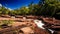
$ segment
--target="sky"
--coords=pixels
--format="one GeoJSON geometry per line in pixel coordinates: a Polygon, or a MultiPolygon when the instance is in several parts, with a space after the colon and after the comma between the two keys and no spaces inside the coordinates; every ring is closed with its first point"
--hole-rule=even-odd
{"type": "Polygon", "coordinates": [[[40,0],[0,0],[0,4],[1,4],[6,7],[13,9],[16,9],[21,7],[22,6],[27,6],[33,1],[33,3],[38,3],[39,1],[40,0]]]}

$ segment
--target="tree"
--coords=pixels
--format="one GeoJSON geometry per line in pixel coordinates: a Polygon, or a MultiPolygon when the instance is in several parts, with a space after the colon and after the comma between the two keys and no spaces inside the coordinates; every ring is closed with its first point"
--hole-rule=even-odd
{"type": "Polygon", "coordinates": [[[28,7],[29,7],[29,14],[32,15],[33,13],[32,9],[33,10],[34,9],[33,6],[33,2],[31,2],[28,7]]]}
{"type": "Polygon", "coordinates": [[[29,10],[28,7],[21,7],[20,10],[21,14],[24,15],[29,14],[29,10]]]}
{"type": "Polygon", "coordinates": [[[60,4],[60,1],[56,0],[47,0],[43,1],[44,3],[43,5],[42,3],[41,12],[43,15],[47,15],[51,17],[55,15],[56,13],[57,11],[58,13],[58,8],[60,4]]]}

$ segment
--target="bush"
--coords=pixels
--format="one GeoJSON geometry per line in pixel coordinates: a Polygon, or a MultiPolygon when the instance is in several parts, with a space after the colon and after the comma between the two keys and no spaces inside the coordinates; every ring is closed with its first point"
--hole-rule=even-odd
{"type": "Polygon", "coordinates": [[[0,27],[6,26],[10,26],[14,23],[13,22],[12,20],[2,20],[0,23],[0,27]]]}

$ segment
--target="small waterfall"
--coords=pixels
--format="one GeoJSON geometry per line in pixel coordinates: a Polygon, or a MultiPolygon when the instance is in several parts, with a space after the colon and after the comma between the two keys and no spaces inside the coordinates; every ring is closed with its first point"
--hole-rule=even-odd
{"type": "Polygon", "coordinates": [[[34,22],[39,28],[46,29],[42,26],[44,25],[41,20],[34,20],[34,22]]]}
{"type": "MultiPolygon", "coordinates": [[[[45,24],[40,20],[34,20],[34,22],[39,28],[46,29],[42,26],[45,24]]],[[[46,30],[48,30],[53,34],[55,32],[53,30],[49,29],[46,30]]]]}

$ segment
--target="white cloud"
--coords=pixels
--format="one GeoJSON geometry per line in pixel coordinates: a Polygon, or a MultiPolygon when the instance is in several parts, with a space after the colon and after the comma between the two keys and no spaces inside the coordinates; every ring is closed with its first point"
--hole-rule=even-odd
{"type": "MultiPolygon", "coordinates": [[[[10,10],[11,11],[13,9],[6,7],[5,8],[10,10]]],[[[2,4],[0,4],[0,7],[2,7],[2,4]]],[[[6,5],[7,5],[7,4],[6,3],[6,5]]]]}
{"type": "Polygon", "coordinates": [[[9,8],[5,7],[5,8],[10,10],[11,11],[13,9],[9,8]]]}
{"type": "Polygon", "coordinates": [[[0,7],[2,7],[2,4],[0,4],[0,7]]]}
{"type": "Polygon", "coordinates": [[[10,11],[14,9],[8,8],[10,11]]]}
{"type": "Polygon", "coordinates": [[[30,7],[25,7],[28,8],[30,7]]]}
{"type": "Polygon", "coordinates": [[[11,11],[13,9],[9,8],[5,7],[5,8],[10,10],[11,11]]]}
{"type": "Polygon", "coordinates": [[[6,9],[8,8],[6,7],[5,7],[6,9]]]}

